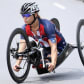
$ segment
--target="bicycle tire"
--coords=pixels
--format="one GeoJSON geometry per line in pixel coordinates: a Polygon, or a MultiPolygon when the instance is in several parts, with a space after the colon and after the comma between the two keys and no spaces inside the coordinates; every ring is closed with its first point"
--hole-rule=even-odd
{"type": "Polygon", "coordinates": [[[28,38],[25,32],[20,28],[16,28],[11,34],[8,42],[7,49],[7,62],[8,70],[10,74],[10,75],[15,82],[20,83],[21,83],[26,79],[30,69],[30,63],[28,62],[26,71],[25,71],[24,75],[23,75],[20,77],[16,76],[13,71],[10,63],[10,47],[13,39],[15,35],[19,34],[23,35],[27,45],[27,49],[29,45],[29,43],[28,45],[29,41],[28,38]]]}
{"type": "Polygon", "coordinates": [[[78,49],[79,55],[82,63],[84,66],[84,56],[82,52],[81,44],[80,39],[80,35],[81,33],[80,32],[83,25],[84,27],[84,19],[81,19],[78,24],[77,29],[77,35],[76,36],[78,49]]]}

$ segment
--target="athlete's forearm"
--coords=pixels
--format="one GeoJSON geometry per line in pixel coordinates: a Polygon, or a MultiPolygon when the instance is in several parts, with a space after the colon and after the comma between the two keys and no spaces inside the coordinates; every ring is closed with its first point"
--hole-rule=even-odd
{"type": "Polygon", "coordinates": [[[20,40],[19,47],[18,53],[19,52],[23,52],[26,47],[26,45],[25,40],[20,40]]]}
{"type": "MultiPolygon", "coordinates": [[[[23,52],[25,50],[26,46],[25,40],[20,40],[19,48],[18,52],[23,52]]],[[[16,64],[20,65],[20,64],[22,61],[23,57],[21,55],[17,60],[16,64]]]]}
{"type": "Polygon", "coordinates": [[[57,50],[56,46],[53,45],[51,48],[51,62],[56,65],[57,59],[57,50]]]}

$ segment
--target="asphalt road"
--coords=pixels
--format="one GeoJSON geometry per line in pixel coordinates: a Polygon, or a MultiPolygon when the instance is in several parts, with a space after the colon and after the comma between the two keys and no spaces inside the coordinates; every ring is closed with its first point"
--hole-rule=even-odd
{"type": "MultiPolygon", "coordinates": [[[[42,18],[50,19],[54,17],[58,18],[59,22],[60,22],[61,30],[62,33],[68,43],[72,43],[76,44],[76,37],[77,25],[80,19],[84,18],[84,3],[80,0],[24,0],[3,0],[1,1],[0,2],[0,30],[1,28],[0,35],[0,84],[16,84],[11,78],[8,71],[7,67],[6,58],[7,45],[8,39],[11,33],[15,28],[20,27],[24,24],[23,20],[19,13],[21,5],[25,2],[30,2],[35,1],[39,4],[40,10],[39,16],[40,14],[42,18]]],[[[55,71],[57,73],[52,73],[40,75],[37,74],[36,70],[35,70],[31,68],[29,75],[26,80],[25,80],[23,84],[57,84],[83,84],[84,82],[84,68],[80,60],[79,55],[77,50],[74,50],[70,55],[55,71]]]]}

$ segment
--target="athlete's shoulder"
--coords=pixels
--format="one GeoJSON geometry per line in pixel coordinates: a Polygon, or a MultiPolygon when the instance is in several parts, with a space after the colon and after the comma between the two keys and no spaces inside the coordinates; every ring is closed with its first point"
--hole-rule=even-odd
{"type": "Polygon", "coordinates": [[[47,26],[54,25],[50,20],[44,19],[39,19],[40,23],[47,26]]]}

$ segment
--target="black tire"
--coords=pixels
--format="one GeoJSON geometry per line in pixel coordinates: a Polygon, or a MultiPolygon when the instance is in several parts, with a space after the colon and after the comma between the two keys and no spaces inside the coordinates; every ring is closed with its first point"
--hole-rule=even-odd
{"type": "Polygon", "coordinates": [[[49,21],[52,21],[55,25],[59,32],[60,30],[60,24],[57,18],[53,18],[49,21]]]}
{"type": "MultiPolygon", "coordinates": [[[[77,37],[76,38],[77,38],[77,46],[78,46],[79,57],[80,56],[80,58],[83,65],[84,65],[84,54],[83,51],[84,49],[83,49],[84,47],[82,49],[82,46],[81,46],[81,32],[82,32],[82,29],[84,30],[84,27],[83,26],[84,26],[84,19],[80,20],[78,24],[78,27],[77,27],[77,37]],[[82,27],[83,27],[83,28],[82,27]]],[[[83,31],[83,36],[82,39],[83,39],[84,36],[84,31],[83,31]]],[[[84,40],[83,40],[84,41],[84,40]]]]}
{"type": "Polygon", "coordinates": [[[22,29],[18,28],[14,30],[10,36],[7,47],[7,64],[10,75],[14,81],[18,83],[22,83],[26,78],[29,72],[30,68],[30,62],[27,62],[27,67],[24,74],[23,75],[19,77],[20,76],[16,76],[16,75],[13,71],[11,66],[11,62],[10,57],[11,59],[10,49],[13,39],[17,34],[19,34],[23,35],[24,38],[26,42],[27,46],[28,49],[29,44],[28,46],[29,41],[27,35],[26,34],[22,29]]]}

